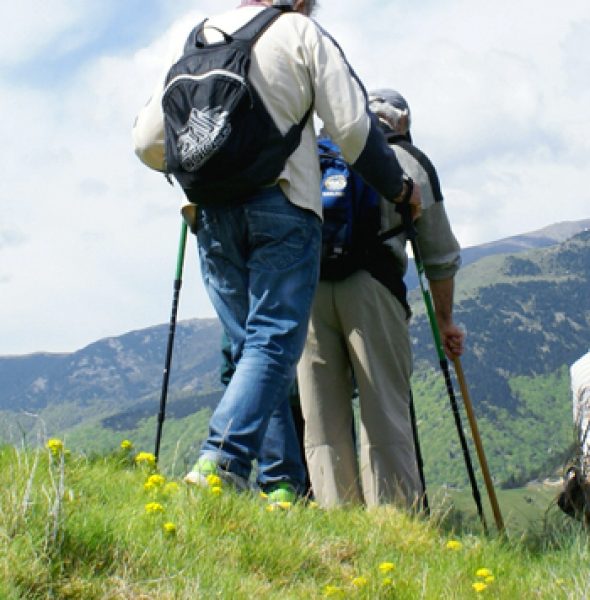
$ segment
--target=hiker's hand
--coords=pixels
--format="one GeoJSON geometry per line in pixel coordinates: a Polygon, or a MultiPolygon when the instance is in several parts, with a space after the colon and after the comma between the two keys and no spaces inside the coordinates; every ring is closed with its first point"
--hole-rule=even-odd
{"type": "Polygon", "coordinates": [[[421,215],[422,211],[422,207],[420,189],[418,185],[414,185],[413,188],[412,193],[409,200],[410,212],[412,219],[412,221],[416,221],[421,215]]]}
{"type": "Polygon", "coordinates": [[[193,234],[197,233],[198,220],[197,217],[197,205],[193,203],[187,202],[181,208],[181,214],[185,222],[193,234]]]}
{"type": "Polygon", "coordinates": [[[451,322],[451,323],[445,325],[441,325],[440,330],[443,349],[447,357],[452,360],[454,358],[461,356],[464,350],[465,333],[463,329],[451,322]]]}

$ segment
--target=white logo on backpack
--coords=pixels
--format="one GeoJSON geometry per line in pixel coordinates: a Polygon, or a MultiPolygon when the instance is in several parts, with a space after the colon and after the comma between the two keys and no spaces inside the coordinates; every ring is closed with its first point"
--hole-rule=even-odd
{"type": "Polygon", "coordinates": [[[185,126],[178,134],[177,147],[178,153],[182,166],[186,171],[193,172],[202,166],[223,144],[231,132],[231,126],[228,120],[228,112],[219,107],[212,109],[206,107],[201,110],[193,107],[185,126]]]}
{"type": "Polygon", "coordinates": [[[325,178],[323,182],[324,187],[323,196],[343,196],[347,185],[347,179],[344,175],[340,174],[334,174],[336,175],[331,175],[325,178]]]}

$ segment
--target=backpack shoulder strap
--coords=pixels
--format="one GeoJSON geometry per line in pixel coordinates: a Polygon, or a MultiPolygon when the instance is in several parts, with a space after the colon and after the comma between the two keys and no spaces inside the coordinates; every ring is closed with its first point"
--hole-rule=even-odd
{"type": "MultiPolygon", "coordinates": [[[[292,12],[291,7],[278,8],[270,6],[259,12],[248,22],[230,35],[216,26],[207,26],[219,32],[223,37],[226,44],[231,42],[235,39],[247,42],[252,46],[263,32],[282,14],[286,12],[292,12]]],[[[205,19],[196,26],[192,31],[186,43],[185,50],[196,47],[204,47],[208,45],[204,39],[202,33],[206,26],[208,19],[205,19]]]]}
{"type": "MultiPolygon", "coordinates": [[[[270,6],[261,11],[252,19],[233,34],[234,37],[243,41],[249,41],[250,48],[267,28],[279,17],[285,13],[293,12],[291,5],[279,6],[281,7],[270,6]]],[[[304,128],[313,111],[314,103],[312,99],[311,104],[299,123],[297,123],[289,130],[285,136],[287,144],[291,145],[293,141],[299,139],[304,128]]]]}
{"type": "Polygon", "coordinates": [[[397,136],[388,137],[388,143],[397,145],[407,152],[417,161],[427,174],[434,198],[435,202],[439,202],[443,200],[443,197],[439,180],[435,169],[429,158],[424,153],[402,136],[397,135],[397,136]]]}
{"type": "Polygon", "coordinates": [[[378,234],[377,239],[379,243],[385,242],[389,239],[398,235],[405,232],[405,225],[400,225],[396,227],[391,229],[390,229],[378,234]]]}
{"type": "Polygon", "coordinates": [[[237,30],[232,37],[245,41],[250,41],[252,46],[263,32],[280,16],[286,12],[292,12],[291,7],[280,8],[269,6],[260,12],[247,23],[237,30]]]}
{"type": "Polygon", "coordinates": [[[340,152],[337,146],[330,140],[326,138],[320,137],[317,141],[318,149],[318,153],[321,158],[328,158],[344,160],[343,159],[340,152]]]}

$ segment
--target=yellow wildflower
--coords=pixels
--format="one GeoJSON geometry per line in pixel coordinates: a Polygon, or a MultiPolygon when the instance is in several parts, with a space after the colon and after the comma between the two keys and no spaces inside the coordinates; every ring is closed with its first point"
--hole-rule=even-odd
{"type": "Polygon", "coordinates": [[[222,483],[222,482],[219,476],[215,474],[208,474],[206,478],[209,486],[212,488],[215,487],[221,487],[222,483]]]}
{"type": "Polygon", "coordinates": [[[390,572],[395,569],[395,564],[391,562],[384,562],[379,565],[379,569],[381,573],[385,574],[390,572]]]}
{"type": "Polygon", "coordinates": [[[268,494],[262,491],[259,492],[259,497],[264,500],[266,500],[268,498],[268,494]]]}
{"type": "Polygon", "coordinates": [[[148,480],[148,481],[144,483],[144,490],[148,492],[154,491],[155,490],[157,486],[153,483],[148,480]]]}
{"type": "Polygon", "coordinates": [[[476,582],[472,584],[472,587],[476,593],[480,593],[484,591],[487,587],[486,583],[480,582],[476,582]]]}
{"type": "Polygon", "coordinates": [[[394,584],[393,579],[389,577],[384,577],[381,582],[382,586],[393,586],[394,584]]]}
{"type": "Polygon", "coordinates": [[[359,576],[352,579],[352,584],[356,587],[362,587],[366,585],[367,585],[368,581],[366,577],[362,576],[359,576]]]}
{"type": "Polygon", "coordinates": [[[492,576],[492,571],[486,568],[481,568],[476,571],[476,576],[484,579],[488,577],[492,576]]]}
{"type": "Polygon", "coordinates": [[[495,579],[495,578],[492,574],[484,579],[484,582],[487,584],[492,584],[495,579]]]}
{"type": "Polygon", "coordinates": [[[151,514],[156,514],[164,512],[164,508],[160,503],[156,502],[150,502],[145,505],[145,509],[146,513],[151,514]]]}
{"type": "Polygon", "coordinates": [[[218,496],[222,494],[222,488],[219,486],[214,486],[210,488],[210,492],[214,495],[218,496]]]}
{"type": "Polygon", "coordinates": [[[272,512],[278,509],[287,510],[291,509],[293,503],[285,501],[281,501],[279,502],[275,502],[267,506],[266,509],[268,512],[272,512]]]}
{"type": "Polygon", "coordinates": [[[324,595],[328,597],[338,596],[342,596],[344,591],[340,588],[336,586],[331,585],[327,585],[324,589],[324,595]]]}
{"type": "Polygon", "coordinates": [[[64,444],[62,440],[54,438],[47,440],[46,446],[54,456],[61,454],[64,450],[64,444]]]}
{"type": "Polygon", "coordinates": [[[178,483],[174,482],[169,482],[164,485],[163,491],[165,495],[166,494],[170,495],[175,493],[179,491],[179,487],[178,483]]]}
{"type": "Polygon", "coordinates": [[[120,445],[121,449],[128,451],[132,449],[133,447],[133,445],[131,441],[126,439],[122,441],[120,445]]]}
{"type": "Polygon", "coordinates": [[[318,503],[315,501],[309,501],[307,505],[310,508],[315,509],[319,507],[318,503]]]}
{"type": "Polygon", "coordinates": [[[156,462],[156,459],[154,454],[147,452],[139,452],[135,457],[135,461],[137,465],[144,464],[151,466],[155,466],[156,462]]]}
{"type": "Polygon", "coordinates": [[[462,549],[463,545],[460,541],[454,540],[449,540],[446,545],[446,548],[450,550],[457,551],[462,549]]]}
{"type": "Polygon", "coordinates": [[[149,483],[156,487],[160,487],[161,486],[165,483],[165,477],[159,474],[153,474],[148,478],[147,483],[149,483]]]}
{"type": "Polygon", "coordinates": [[[167,522],[163,524],[163,528],[166,534],[171,535],[177,534],[176,533],[176,525],[171,522],[167,522]]]}

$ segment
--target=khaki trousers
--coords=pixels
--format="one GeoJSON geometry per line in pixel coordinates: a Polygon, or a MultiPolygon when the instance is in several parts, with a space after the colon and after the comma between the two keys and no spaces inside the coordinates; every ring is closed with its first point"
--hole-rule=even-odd
{"type": "Polygon", "coordinates": [[[409,507],[415,503],[422,493],[415,452],[409,409],[412,364],[411,347],[405,310],[388,290],[365,271],[360,271],[345,280],[333,282],[321,281],[314,298],[305,348],[298,366],[298,380],[305,425],[305,451],[314,495],[320,506],[329,507],[347,503],[364,503],[368,506],[391,502],[409,507]],[[353,373],[358,387],[360,402],[359,451],[357,455],[352,433],[353,421],[352,397],[354,388],[353,373]]]}

